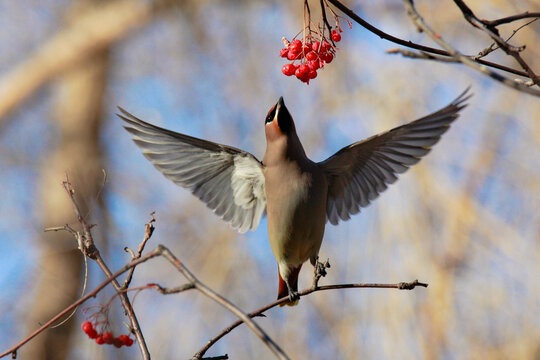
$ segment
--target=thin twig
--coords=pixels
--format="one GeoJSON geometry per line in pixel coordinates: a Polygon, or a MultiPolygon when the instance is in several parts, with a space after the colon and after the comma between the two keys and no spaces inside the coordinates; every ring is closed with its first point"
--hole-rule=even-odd
{"type": "Polygon", "coordinates": [[[464,64],[480,72],[505,85],[517,90],[534,95],[540,96],[540,90],[532,89],[494,72],[487,67],[479,64],[470,58],[465,56],[442,39],[441,35],[434,32],[424,21],[413,5],[412,0],[403,0],[407,9],[407,13],[414,24],[418,27],[437,43],[445,49],[455,58],[464,64]]]}
{"type": "Polygon", "coordinates": [[[387,49],[386,53],[391,54],[400,54],[405,57],[422,59],[439,61],[441,62],[456,63],[460,63],[460,61],[454,58],[447,57],[426,53],[428,52],[419,51],[417,52],[406,49],[398,48],[387,49]]]}
{"type": "MultiPolygon", "coordinates": [[[[326,5],[324,2],[324,0],[320,0],[320,4],[322,13],[323,24],[322,33],[324,37],[325,27],[325,26],[328,28],[329,38],[332,43],[332,44],[334,47],[336,46],[334,40],[332,39],[331,32],[332,28],[328,21],[326,13],[326,5]]],[[[319,46],[322,46],[322,42],[321,40],[321,45],[319,46]]]]}
{"type": "MultiPolygon", "coordinates": [[[[494,41],[488,48],[487,48],[479,52],[479,54],[474,57],[474,59],[478,59],[482,57],[486,56],[493,51],[497,50],[499,48],[494,41]]],[[[538,20],[540,18],[533,18],[535,19],[529,21],[524,24],[513,30],[512,34],[505,40],[507,42],[518,32],[523,28],[538,20]]]]}
{"type": "MultiPolygon", "coordinates": [[[[392,284],[365,283],[349,284],[341,284],[320,286],[308,288],[297,293],[300,297],[308,295],[315,292],[337,289],[366,288],[386,288],[404,290],[411,290],[417,287],[428,287],[428,284],[420,282],[417,280],[410,282],[403,282],[392,284]]],[[[242,320],[238,320],[230,325],[213,338],[192,357],[192,360],[200,360],[209,349],[218,341],[244,322],[242,320]]],[[[265,312],[270,309],[281,304],[284,304],[290,301],[287,296],[283,298],[268,304],[248,314],[247,314],[250,318],[260,316],[265,312]]]]}
{"type": "MultiPolygon", "coordinates": [[[[69,181],[64,181],[63,185],[70,198],[74,208],[77,218],[83,229],[82,240],[84,254],[94,260],[109,279],[113,274],[101,256],[99,251],[94,242],[90,230],[91,226],[86,222],[74,197],[75,191],[69,181]]],[[[149,351],[137,318],[128,296],[125,292],[122,292],[122,287],[116,279],[115,277],[112,281],[112,285],[119,294],[122,305],[126,314],[130,320],[131,327],[137,341],[142,356],[145,360],[151,358],[149,351]]],[[[81,236],[77,236],[78,240],[81,236]]]]}
{"type": "Polygon", "coordinates": [[[155,289],[161,293],[161,294],[166,295],[175,294],[196,288],[195,284],[191,283],[188,283],[177,287],[171,288],[167,288],[155,283],[150,283],[152,284],[147,284],[146,288],[150,287],[155,289]]]}
{"type": "MultiPolygon", "coordinates": [[[[143,251],[147,242],[152,235],[155,228],[152,224],[156,221],[154,217],[155,211],[150,214],[151,218],[145,225],[145,234],[143,239],[139,245],[138,250],[136,254],[130,249],[127,246],[124,250],[132,255],[132,260],[134,260],[141,257],[143,251]]],[[[127,289],[131,283],[133,275],[135,268],[131,268],[122,286],[122,289],[127,289]]]]}
{"type": "Polygon", "coordinates": [[[490,20],[481,20],[487,25],[492,26],[496,26],[500,25],[527,18],[540,18],[540,12],[528,12],[528,11],[523,13],[498,19],[489,21],[490,20]]]}

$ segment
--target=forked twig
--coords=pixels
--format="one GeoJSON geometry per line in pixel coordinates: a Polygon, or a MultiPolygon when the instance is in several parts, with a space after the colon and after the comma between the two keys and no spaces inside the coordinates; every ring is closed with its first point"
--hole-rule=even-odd
{"type": "Polygon", "coordinates": [[[75,308],[93,297],[94,297],[110,283],[129,269],[154,257],[159,256],[161,250],[158,248],[138,259],[129,263],[113,274],[85,296],[80,298],[53,317],[48,321],[42,325],[36,330],[18,343],[9,349],[0,354],[0,358],[10,354],[16,353],[21,347],[52,325],[75,308]]]}
{"type": "MultiPolygon", "coordinates": [[[[412,0],[403,0],[407,9],[407,13],[415,25],[424,32],[432,39],[442,47],[456,59],[462,63],[478,71],[507,86],[523,92],[538,96],[540,96],[540,90],[530,88],[518,82],[514,81],[494,72],[487,67],[479,64],[470,58],[465,56],[442,39],[442,37],[434,31],[427,25],[414,6],[412,0]]],[[[529,76],[527,73],[525,76],[529,76]]]]}
{"type": "MultiPolygon", "coordinates": [[[[141,257],[144,250],[146,244],[152,235],[155,228],[152,224],[156,221],[154,217],[155,211],[150,214],[151,218],[145,225],[145,234],[143,239],[139,245],[137,252],[138,253],[134,253],[130,248],[126,247],[123,249],[127,252],[132,256],[132,261],[141,257]]],[[[135,268],[131,268],[122,286],[122,289],[127,289],[131,283],[133,275],[135,268]]]]}
{"type": "MultiPolygon", "coordinates": [[[[89,225],[83,217],[78,204],[74,197],[75,191],[68,178],[63,182],[63,186],[71,200],[76,215],[79,222],[83,229],[82,233],[76,231],[76,237],[83,254],[96,261],[98,265],[107,277],[111,278],[113,274],[101,256],[99,251],[95,244],[90,230],[93,225],[89,225]]],[[[113,286],[118,293],[123,307],[126,314],[130,320],[131,329],[135,336],[142,356],[145,360],[151,358],[150,354],[136,315],[127,294],[122,291],[122,287],[114,276],[111,282],[113,286]]]]}

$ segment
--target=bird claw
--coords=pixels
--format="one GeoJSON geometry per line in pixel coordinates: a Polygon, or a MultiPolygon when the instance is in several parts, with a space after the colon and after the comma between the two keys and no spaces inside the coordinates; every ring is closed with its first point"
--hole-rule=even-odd
{"type": "Polygon", "coordinates": [[[297,303],[300,298],[298,292],[293,291],[289,291],[289,299],[290,303],[297,303]]]}

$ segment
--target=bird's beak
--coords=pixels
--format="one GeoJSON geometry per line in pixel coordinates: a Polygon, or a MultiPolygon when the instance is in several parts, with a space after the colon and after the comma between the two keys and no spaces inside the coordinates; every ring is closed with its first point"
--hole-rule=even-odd
{"type": "Polygon", "coordinates": [[[283,97],[280,97],[276,105],[276,113],[275,115],[277,119],[278,125],[280,129],[283,134],[289,134],[294,127],[292,118],[288,110],[283,101],[283,97]]]}
{"type": "Polygon", "coordinates": [[[286,106],[284,104],[283,97],[281,96],[278,101],[276,105],[276,110],[279,111],[280,107],[286,106]]]}

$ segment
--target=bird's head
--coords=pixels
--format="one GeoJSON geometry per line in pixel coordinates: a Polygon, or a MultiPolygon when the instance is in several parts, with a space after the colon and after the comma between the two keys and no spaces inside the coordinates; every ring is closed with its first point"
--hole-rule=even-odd
{"type": "Polygon", "coordinates": [[[265,122],[265,130],[267,139],[275,139],[283,136],[287,137],[296,132],[294,122],[288,110],[283,101],[283,97],[280,97],[277,103],[271,108],[266,117],[265,122]]]}

